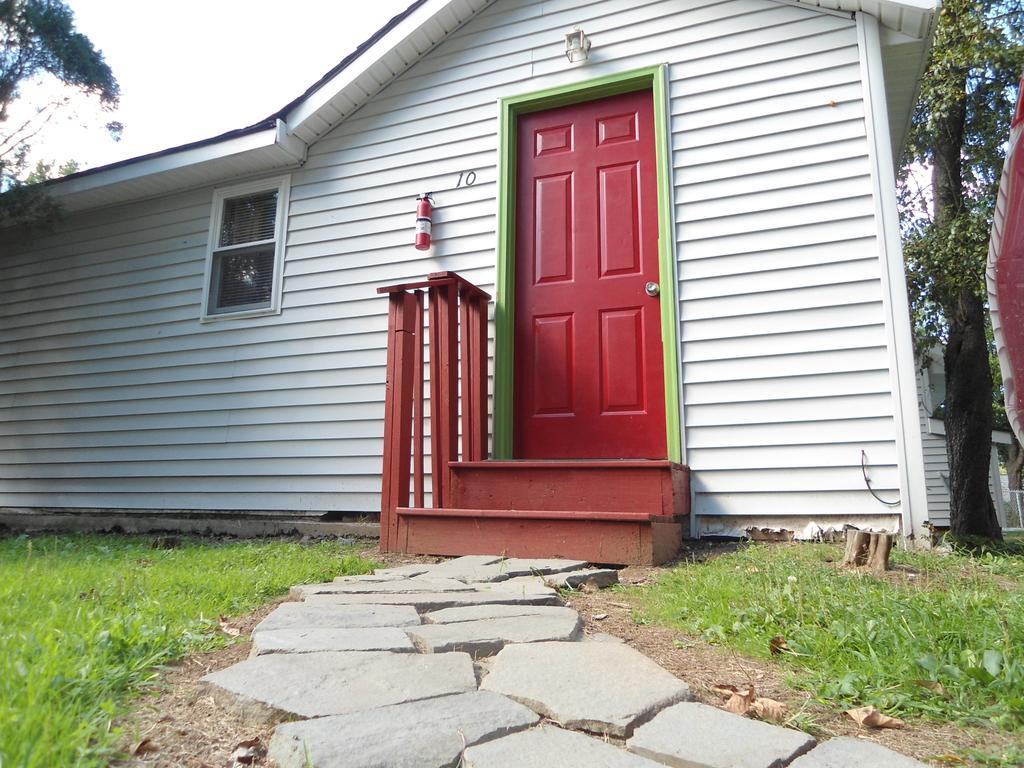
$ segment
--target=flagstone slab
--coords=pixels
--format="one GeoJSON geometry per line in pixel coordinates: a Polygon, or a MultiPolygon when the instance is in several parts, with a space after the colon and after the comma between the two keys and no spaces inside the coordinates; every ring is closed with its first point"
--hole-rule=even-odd
{"type": "Polygon", "coordinates": [[[335,605],[304,602],[285,602],[280,605],[255,628],[254,632],[288,629],[337,629],[371,627],[398,627],[418,625],[421,621],[414,607],[406,605],[335,605]]]}
{"type": "Polygon", "coordinates": [[[341,583],[376,582],[399,581],[410,577],[409,576],[398,574],[375,574],[353,575],[348,575],[335,577],[332,581],[341,583]]]}
{"type": "Polygon", "coordinates": [[[495,657],[481,688],[505,694],[566,727],[622,737],[629,735],[637,722],[666,707],[691,697],[689,686],[645,656],[628,646],[610,643],[540,642],[527,644],[506,645],[495,657]]]}
{"type": "Polygon", "coordinates": [[[374,575],[379,577],[402,578],[417,576],[428,572],[435,565],[429,564],[408,564],[389,568],[375,569],[374,575]]]}
{"type": "Polygon", "coordinates": [[[420,768],[446,768],[457,764],[465,746],[504,736],[532,725],[540,718],[529,709],[505,697],[487,692],[471,692],[375,709],[352,714],[284,724],[277,727],[269,745],[269,756],[281,768],[420,768]]]}
{"type": "Polygon", "coordinates": [[[618,573],[615,569],[603,569],[586,568],[579,570],[575,570],[552,574],[544,577],[545,583],[551,587],[577,589],[585,585],[597,589],[602,589],[619,582],[618,573]]]}
{"type": "Polygon", "coordinates": [[[790,768],[883,768],[926,768],[926,764],[888,749],[872,742],[848,737],[838,737],[822,743],[790,764],[790,768]]]}
{"type": "Polygon", "coordinates": [[[494,604],[543,605],[561,605],[563,601],[556,595],[522,595],[512,591],[493,591],[485,592],[470,591],[466,592],[389,594],[313,593],[306,596],[304,601],[308,604],[356,605],[365,604],[392,605],[410,605],[421,611],[427,611],[453,607],[494,604]]]}
{"type": "Polygon", "coordinates": [[[467,582],[479,583],[500,582],[514,577],[549,574],[565,571],[577,570],[588,567],[586,561],[555,559],[503,558],[482,556],[467,556],[454,559],[433,567],[427,574],[433,577],[445,577],[467,582]]]}
{"type": "Polygon", "coordinates": [[[558,615],[564,611],[576,612],[572,609],[562,606],[519,604],[486,604],[461,607],[449,608],[429,612],[423,615],[423,621],[434,624],[447,624],[461,622],[528,616],[558,615]]]}
{"type": "Polygon", "coordinates": [[[326,651],[372,651],[415,652],[416,648],[402,629],[391,627],[375,627],[371,628],[296,628],[273,630],[262,630],[254,632],[252,638],[252,655],[262,655],[272,653],[308,653],[326,651]]]}
{"type": "Polygon", "coordinates": [[[582,623],[578,614],[573,609],[552,607],[546,613],[439,624],[426,624],[405,630],[420,650],[433,653],[441,653],[451,651],[463,651],[477,657],[494,655],[509,643],[530,643],[548,641],[577,641],[582,635],[582,623]]]}
{"type": "Polygon", "coordinates": [[[594,737],[549,726],[542,726],[474,746],[466,750],[462,764],[464,768],[609,768],[664,768],[664,766],[632,753],[594,737]]]}
{"type": "Polygon", "coordinates": [[[301,598],[311,594],[399,594],[421,592],[439,593],[446,592],[472,592],[474,588],[459,580],[421,576],[394,580],[374,581],[342,582],[337,581],[316,584],[298,585],[292,588],[290,593],[293,598],[301,598]]]}
{"type": "Polygon", "coordinates": [[[475,581],[479,582],[497,580],[509,577],[498,567],[502,560],[501,556],[480,556],[472,555],[455,558],[433,566],[425,575],[437,578],[450,578],[462,581],[475,581]]]}
{"type": "Polygon", "coordinates": [[[269,654],[253,657],[202,678],[201,683],[217,703],[254,724],[265,724],[300,718],[310,718],[344,714],[394,704],[475,690],[476,684],[472,661],[466,653],[427,655],[404,653],[349,652],[316,652],[296,654],[269,654]]]}
{"type": "Polygon", "coordinates": [[[599,642],[623,644],[625,641],[621,638],[611,635],[612,634],[598,632],[596,633],[585,635],[582,641],[585,642],[599,642]]]}
{"type": "Polygon", "coordinates": [[[802,732],[751,719],[700,703],[681,703],[666,709],[638,728],[626,744],[629,750],[675,768],[781,768],[814,747],[816,740],[802,732]]]}
{"type": "Polygon", "coordinates": [[[545,584],[542,577],[534,576],[521,576],[494,582],[468,582],[467,584],[476,591],[487,593],[496,591],[509,592],[523,596],[531,596],[542,595],[557,596],[557,590],[545,584]]]}
{"type": "Polygon", "coordinates": [[[504,568],[513,576],[537,574],[545,575],[584,569],[589,565],[586,561],[562,559],[514,558],[510,558],[503,561],[504,568]]]}

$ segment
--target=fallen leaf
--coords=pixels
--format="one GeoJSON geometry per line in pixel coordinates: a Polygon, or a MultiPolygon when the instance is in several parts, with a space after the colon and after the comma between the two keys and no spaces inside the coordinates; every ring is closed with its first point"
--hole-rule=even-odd
{"type": "Polygon", "coordinates": [[[237,768],[237,766],[246,766],[253,765],[261,753],[261,741],[259,737],[254,738],[242,741],[237,744],[228,761],[227,768],[237,768]]]}
{"type": "Polygon", "coordinates": [[[790,653],[792,652],[785,638],[780,635],[778,635],[771,638],[769,643],[770,653],[773,655],[778,655],[785,652],[790,653]]]}
{"type": "Polygon", "coordinates": [[[234,627],[229,624],[226,616],[220,616],[219,625],[222,632],[230,636],[238,636],[242,633],[238,628],[234,627]]]}
{"type": "Polygon", "coordinates": [[[613,602],[609,601],[609,605],[619,608],[626,609],[632,608],[629,604],[626,604],[617,602],[613,602]]]}
{"type": "Polygon", "coordinates": [[[728,684],[719,684],[711,687],[712,692],[727,700],[723,706],[725,710],[741,715],[752,715],[766,720],[781,721],[785,720],[786,712],[786,705],[773,699],[757,697],[753,686],[749,686],[745,689],[741,689],[736,686],[728,684]]]}
{"type": "Polygon", "coordinates": [[[752,709],[753,714],[759,718],[778,722],[783,722],[786,718],[787,710],[786,705],[779,701],[767,698],[756,698],[753,704],[752,709]]]}
{"type": "Polygon", "coordinates": [[[592,619],[596,621],[600,621],[606,619],[609,615],[605,613],[602,613],[598,614],[593,614],[592,619]]]}
{"type": "Polygon", "coordinates": [[[738,691],[732,694],[723,706],[724,710],[740,715],[747,715],[752,709],[756,699],[756,695],[753,687],[749,687],[744,691],[738,691]]]}
{"type": "Polygon", "coordinates": [[[898,719],[885,715],[872,706],[868,706],[847,710],[845,713],[860,725],[872,728],[882,728],[899,729],[904,727],[904,722],[898,719]]]}
{"type": "Polygon", "coordinates": [[[916,685],[928,689],[936,693],[937,695],[945,697],[947,695],[946,690],[940,682],[936,681],[920,679],[911,681],[916,685]]]}
{"type": "Polygon", "coordinates": [[[131,753],[136,756],[159,751],[159,747],[148,737],[143,739],[139,742],[131,749],[131,753]]]}
{"type": "Polygon", "coordinates": [[[729,698],[735,694],[739,694],[739,690],[736,686],[727,684],[718,684],[711,687],[712,692],[724,698],[729,698]]]}

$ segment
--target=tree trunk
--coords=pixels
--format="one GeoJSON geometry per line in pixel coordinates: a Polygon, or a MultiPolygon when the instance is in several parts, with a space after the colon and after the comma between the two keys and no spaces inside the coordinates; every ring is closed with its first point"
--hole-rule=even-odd
{"type": "Polygon", "coordinates": [[[944,355],[946,382],[945,419],[946,441],[950,472],[950,523],[953,536],[978,536],[1001,540],[1002,535],[989,490],[989,474],[992,427],[992,380],[985,329],[985,309],[982,300],[971,290],[962,290],[955,306],[948,311],[949,336],[944,355]]]}
{"type": "Polygon", "coordinates": [[[1009,490],[1013,491],[1022,489],[1022,470],[1024,470],[1024,449],[1018,441],[1015,436],[1011,436],[1011,441],[1008,447],[1008,457],[1006,465],[1007,469],[1008,483],[1009,490]]]}
{"type": "Polygon", "coordinates": [[[860,531],[849,527],[846,531],[846,545],[844,557],[840,565],[851,567],[862,565],[866,562],[870,539],[869,533],[860,531]]]}
{"type": "MultiPolygon", "coordinates": [[[[950,522],[954,536],[970,535],[1001,539],[1002,535],[988,487],[992,424],[992,381],[985,328],[985,310],[979,277],[978,285],[968,283],[951,288],[942,298],[943,309],[948,325],[948,339],[944,354],[946,390],[944,419],[950,476],[950,522]]],[[[962,98],[935,116],[935,142],[932,175],[934,198],[934,222],[940,232],[945,230],[965,209],[962,157],[967,112],[966,99],[962,98]]],[[[950,77],[954,92],[967,93],[967,71],[963,70],[950,77]]]]}
{"type": "Polygon", "coordinates": [[[846,533],[846,547],[841,566],[850,567],[868,566],[876,572],[886,571],[890,569],[889,558],[894,539],[894,534],[865,532],[854,528],[847,528],[846,533]]]}

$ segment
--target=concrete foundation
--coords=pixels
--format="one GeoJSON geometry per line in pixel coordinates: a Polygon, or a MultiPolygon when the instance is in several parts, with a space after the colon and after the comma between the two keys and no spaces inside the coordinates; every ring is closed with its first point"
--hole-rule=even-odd
{"type": "Polygon", "coordinates": [[[279,513],[254,513],[166,510],[0,508],[0,529],[18,532],[81,532],[172,533],[210,535],[228,535],[247,538],[281,535],[331,536],[366,539],[379,539],[380,527],[376,521],[352,520],[324,520],[317,516],[303,518],[289,517],[279,513]]]}

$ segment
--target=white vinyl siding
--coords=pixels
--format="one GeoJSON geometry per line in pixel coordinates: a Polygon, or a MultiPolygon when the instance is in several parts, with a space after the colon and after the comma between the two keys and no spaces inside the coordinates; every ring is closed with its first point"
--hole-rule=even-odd
{"type": "Polygon", "coordinates": [[[925,384],[923,375],[918,374],[917,381],[919,396],[918,402],[924,459],[927,497],[928,519],[931,524],[937,526],[949,526],[949,492],[948,481],[949,467],[945,436],[941,434],[935,434],[930,430],[929,419],[930,414],[926,411],[926,404],[931,400],[924,397],[923,388],[925,384]]]}
{"type": "Polygon", "coordinates": [[[0,299],[51,301],[48,307],[0,304],[0,313],[18,317],[0,336],[0,505],[378,511],[387,307],[375,287],[453,269],[493,293],[495,272],[497,99],[645,66],[669,63],[685,443],[702,531],[732,530],[752,520],[806,514],[823,523],[838,517],[892,515],[864,489],[859,451],[867,450],[874,488],[886,499],[898,495],[897,459],[879,255],[855,25],[852,19],[767,0],[543,0],[499,0],[454,33],[333,131],[311,145],[307,164],[292,171],[281,315],[201,327],[197,321],[211,189],[128,206],[69,222],[64,232],[0,262],[0,299]],[[415,196],[434,192],[434,250],[420,253],[412,248],[415,196]],[[579,67],[565,62],[564,34],[578,24],[594,41],[590,64],[579,67]],[[454,189],[461,171],[475,171],[476,185],[454,189]]]}

